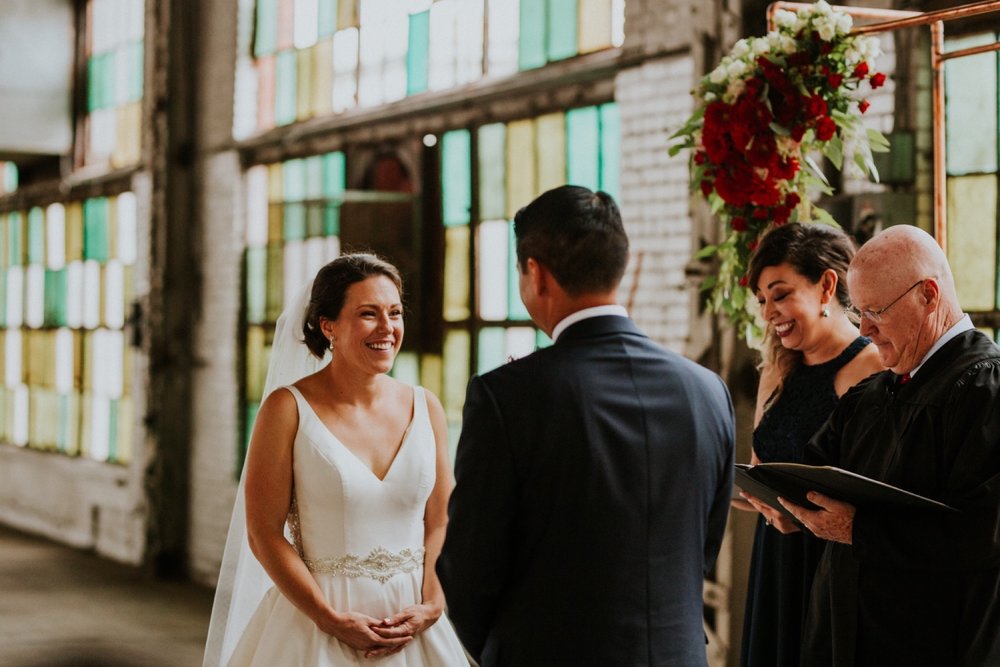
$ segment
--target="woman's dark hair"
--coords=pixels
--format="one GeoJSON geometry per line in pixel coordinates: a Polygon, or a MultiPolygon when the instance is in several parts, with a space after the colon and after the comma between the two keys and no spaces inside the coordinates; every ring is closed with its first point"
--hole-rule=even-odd
{"type": "MultiPolygon", "coordinates": [[[[791,223],[773,229],[764,235],[749,262],[748,283],[751,290],[756,294],[761,273],[767,268],[787,264],[811,282],[817,284],[826,270],[832,269],[838,277],[835,296],[838,302],[846,308],[850,303],[846,282],[847,269],[856,251],[854,243],[843,231],[829,225],[791,223]]],[[[784,348],[768,326],[764,349],[764,362],[777,365],[783,378],[801,357],[800,353],[784,348]]]]}
{"type": "Polygon", "coordinates": [[[318,358],[322,359],[329,347],[329,342],[321,330],[319,319],[336,320],[339,316],[344,304],[349,287],[370,277],[385,276],[393,282],[402,296],[402,280],[396,267],[375,255],[366,253],[355,253],[338,257],[320,269],[314,280],[309,303],[306,310],[303,332],[305,342],[311,353],[318,358]]]}

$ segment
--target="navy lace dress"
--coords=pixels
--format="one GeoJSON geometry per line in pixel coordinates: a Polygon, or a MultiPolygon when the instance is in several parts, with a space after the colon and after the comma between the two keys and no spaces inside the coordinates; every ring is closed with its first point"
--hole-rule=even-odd
{"type": "MultiPolygon", "coordinates": [[[[742,667],[782,667],[799,665],[802,628],[815,569],[825,542],[805,532],[784,535],[765,524],[763,517],[758,517],[748,584],[748,596],[745,611],[741,657],[742,667]]],[[[785,378],[780,395],[764,414],[753,434],[753,447],[761,462],[799,462],[806,443],[827,419],[838,401],[834,383],[837,373],[871,341],[860,336],[835,358],[819,365],[799,365],[785,378]]]]}

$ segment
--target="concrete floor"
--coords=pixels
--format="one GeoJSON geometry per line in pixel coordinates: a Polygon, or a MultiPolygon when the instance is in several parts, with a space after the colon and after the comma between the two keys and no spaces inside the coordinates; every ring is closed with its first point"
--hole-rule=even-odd
{"type": "Polygon", "coordinates": [[[0,667],[195,667],[201,664],[213,596],[211,590],[188,583],[154,581],[135,569],[101,559],[90,553],[79,551],[0,526],[0,667]]]}

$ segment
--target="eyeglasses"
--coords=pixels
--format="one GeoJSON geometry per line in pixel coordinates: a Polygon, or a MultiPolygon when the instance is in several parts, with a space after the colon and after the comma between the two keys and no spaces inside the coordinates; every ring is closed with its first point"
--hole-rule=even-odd
{"type": "Polygon", "coordinates": [[[912,290],[928,279],[922,279],[912,285],[899,296],[886,306],[878,310],[858,310],[852,306],[847,310],[860,319],[865,318],[874,323],[880,323],[882,319],[882,314],[889,310],[893,306],[897,303],[912,290]]]}

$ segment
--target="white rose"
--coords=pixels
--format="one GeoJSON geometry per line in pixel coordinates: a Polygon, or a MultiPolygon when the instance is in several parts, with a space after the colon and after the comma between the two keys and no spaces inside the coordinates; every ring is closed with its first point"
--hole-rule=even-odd
{"type": "Polygon", "coordinates": [[[817,20],[814,25],[818,33],[821,40],[826,41],[830,41],[836,36],[836,26],[827,20],[817,20]]]}
{"type": "Polygon", "coordinates": [[[853,26],[853,20],[850,15],[842,13],[838,13],[835,17],[837,32],[844,35],[848,34],[851,30],[853,26]]]}
{"type": "Polygon", "coordinates": [[[734,58],[741,58],[749,54],[751,50],[747,39],[740,39],[734,46],[732,49],[731,54],[734,58]]]}
{"type": "Polygon", "coordinates": [[[795,25],[797,18],[795,14],[786,10],[779,10],[775,13],[774,20],[774,24],[778,27],[783,27],[790,28],[795,25]]]}
{"type": "Polygon", "coordinates": [[[771,49],[770,39],[766,38],[758,38],[753,40],[752,45],[752,50],[755,55],[759,56],[768,53],[771,49]]]}
{"type": "Polygon", "coordinates": [[[709,76],[709,80],[713,83],[718,84],[723,83],[727,78],[727,73],[726,68],[724,64],[720,64],[717,68],[712,71],[709,76]]]}
{"type": "Polygon", "coordinates": [[[747,65],[745,62],[737,60],[732,62],[727,69],[727,73],[730,78],[740,78],[747,70],[747,65]]]}
{"type": "Polygon", "coordinates": [[[831,15],[833,13],[830,5],[824,0],[818,0],[813,7],[816,14],[827,16],[831,15]]]}

